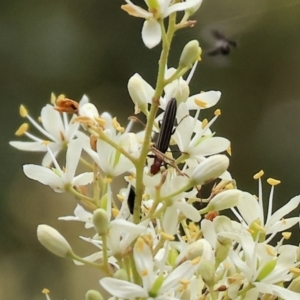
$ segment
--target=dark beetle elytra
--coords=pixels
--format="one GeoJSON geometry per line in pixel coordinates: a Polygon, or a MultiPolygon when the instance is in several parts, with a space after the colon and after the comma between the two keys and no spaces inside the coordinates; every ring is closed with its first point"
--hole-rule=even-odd
{"type": "MultiPolygon", "coordinates": [[[[161,126],[157,141],[155,144],[155,149],[164,154],[167,150],[168,149],[172,134],[174,133],[173,130],[176,116],[177,108],[177,102],[175,98],[172,98],[168,103],[163,117],[161,126]]],[[[150,168],[150,172],[154,175],[158,173],[163,162],[163,158],[161,156],[155,155],[153,164],[152,164],[150,168]]]]}
{"type": "Polygon", "coordinates": [[[135,191],[133,187],[134,186],[131,186],[128,197],[127,202],[130,213],[133,214],[134,208],[135,198],[136,194],[135,196],[135,191]]]}

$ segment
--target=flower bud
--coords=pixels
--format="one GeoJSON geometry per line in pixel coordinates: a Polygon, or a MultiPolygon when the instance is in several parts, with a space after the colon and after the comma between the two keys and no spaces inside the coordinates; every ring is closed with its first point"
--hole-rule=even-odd
{"type": "Polygon", "coordinates": [[[95,118],[99,117],[99,114],[97,109],[94,104],[90,103],[87,103],[83,105],[79,108],[79,115],[82,116],[87,117],[91,119],[95,119],[95,118]]]}
{"type": "Polygon", "coordinates": [[[198,270],[203,280],[207,285],[208,287],[212,287],[213,286],[215,281],[214,279],[215,275],[215,271],[214,264],[210,261],[203,259],[202,261],[201,259],[199,270],[198,270]]]}
{"type": "Polygon", "coordinates": [[[200,163],[195,169],[192,174],[192,177],[196,184],[197,185],[201,185],[209,182],[217,178],[224,173],[227,169],[229,165],[229,160],[227,156],[219,154],[220,155],[215,155],[211,156],[200,163]]]}
{"type": "Polygon", "coordinates": [[[100,209],[95,210],[93,213],[93,223],[95,228],[99,235],[103,235],[107,233],[108,227],[108,219],[107,212],[103,209],[100,208],[100,209]]]}
{"type": "Polygon", "coordinates": [[[90,290],[86,293],[85,297],[85,300],[104,300],[104,299],[100,293],[98,291],[94,290],[90,290]]]}
{"type": "Polygon", "coordinates": [[[113,278],[119,279],[121,280],[128,281],[128,277],[126,272],[125,269],[120,269],[118,270],[114,273],[113,278]]]}
{"type": "Polygon", "coordinates": [[[232,242],[231,240],[227,238],[223,238],[222,241],[217,240],[215,247],[215,252],[216,266],[218,266],[227,258],[229,251],[231,248],[232,242]]]}
{"type": "Polygon", "coordinates": [[[179,62],[179,68],[191,68],[194,63],[200,56],[202,52],[202,50],[199,45],[199,42],[196,40],[192,40],[186,44],[181,54],[181,56],[179,62]]]}
{"type": "MultiPolygon", "coordinates": [[[[206,212],[211,211],[219,211],[233,207],[238,205],[239,199],[241,192],[240,190],[232,189],[231,190],[227,190],[222,192],[218,194],[209,202],[207,206],[204,210],[206,210],[206,212]]],[[[203,213],[203,210],[201,210],[200,213],[203,213]]]]}
{"type": "Polygon", "coordinates": [[[141,111],[143,112],[147,110],[148,100],[147,102],[148,97],[150,101],[151,98],[153,93],[152,89],[148,84],[140,75],[136,73],[129,79],[128,84],[128,90],[131,98],[135,105],[135,114],[139,113],[141,111]]]}
{"type": "Polygon", "coordinates": [[[67,257],[71,254],[73,253],[71,247],[64,237],[55,229],[50,226],[43,224],[38,226],[37,231],[37,236],[40,243],[48,250],[54,254],[61,257],[67,257]]]}
{"type": "Polygon", "coordinates": [[[288,287],[288,290],[294,291],[295,292],[300,293],[300,276],[298,277],[297,277],[294,279],[292,281],[288,287]]]}

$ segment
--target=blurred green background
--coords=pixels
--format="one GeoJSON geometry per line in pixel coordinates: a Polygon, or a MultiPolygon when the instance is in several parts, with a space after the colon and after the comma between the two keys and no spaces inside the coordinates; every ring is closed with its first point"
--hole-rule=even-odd
{"type": "MultiPolygon", "coordinates": [[[[90,288],[99,289],[99,272],[85,267],[76,267],[70,262],[54,256],[37,243],[36,228],[38,224],[45,223],[55,227],[66,236],[79,255],[88,255],[94,250],[78,239],[78,231],[84,234],[81,225],[56,220],[59,216],[72,214],[75,204],[72,197],[55,194],[52,190],[28,179],[22,174],[22,164],[27,163],[40,163],[43,155],[17,151],[8,145],[9,140],[17,140],[13,134],[23,121],[18,113],[19,104],[25,104],[32,116],[37,118],[42,107],[49,101],[51,92],[66,94],[69,98],[78,100],[86,93],[100,112],[108,111],[124,123],[129,115],[133,115],[133,106],[127,91],[127,79],[137,71],[153,85],[155,80],[159,47],[152,50],[145,48],[139,36],[143,20],[130,17],[120,9],[121,0],[110,1],[98,0],[7,1],[2,0],[0,4],[1,116],[1,149],[0,270],[0,299],[45,299],[41,292],[45,286],[51,290],[51,299],[84,299],[85,291],[90,288]]],[[[198,39],[205,53],[213,48],[210,34],[212,29],[218,29],[239,44],[228,57],[211,57],[204,55],[191,84],[191,93],[213,89],[220,90],[223,94],[218,106],[223,113],[213,128],[218,135],[227,137],[232,143],[231,172],[240,188],[257,194],[257,184],[251,176],[262,168],[266,171],[265,179],[272,177],[283,181],[275,190],[276,207],[280,207],[293,196],[299,194],[300,146],[300,0],[206,0],[194,18],[198,21],[195,28],[178,32],[175,38],[169,64],[175,67],[183,45],[191,39],[198,39]]],[[[299,242],[299,228],[294,233],[294,241],[299,242]]],[[[265,184],[266,199],[270,188],[265,184]]],[[[213,109],[207,113],[212,116],[213,109]]],[[[143,1],[134,2],[142,5],[143,1]]]]}

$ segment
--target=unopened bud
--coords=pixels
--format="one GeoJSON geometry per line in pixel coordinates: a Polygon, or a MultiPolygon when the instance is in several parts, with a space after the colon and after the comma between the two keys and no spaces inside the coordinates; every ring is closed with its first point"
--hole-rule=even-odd
{"type": "Polygon", "coordinates": [[[71,247],[64,237],[55,229],[50,226],[42,224],[38,226],[37,231],[37,236],[40,243],[48,250],[54,254],[61,257],[66,257],[70,256],[73,252],[71,247]]]}
{"type": "Polygon", "coordinates": [[[97,291],[95,290],[89,290],[86,294],[85,296],[85,300],[104,300],[103,296],[97,291]]]}
{"type": "Polygon", "coordinates": [[[207,259],[205,260],[211,259],[212,255],[212,248],[208,241],[204,239],[200,239],[188,245],[179,255],[176,260],[176,265],[178,265],[182,263],[187,260],[192,260],[198,257],[201,257],[201,259],[207,259]]]}
{"type": "Polygon", "coordinates": [[[211,181],[217,178],[224,173],[227,169],[229,165],[229,160],[227,156],[220,154],[219,155],[215,155],[211,156],[200,163],[195,169],[192,174],[192,177],[196,184],[197,185],[202,185],[211,181]]]}
{"type": "Polygon", "coordinates": [[[294,279],[292,281],[288,287],[288,290],[295,292],[300,293],[300,276],[299,276],[294,279]]]}
{"type": "Polygon", "coordinates": [[[97,109],[94,104],[90,103],[87,103],[83,105],[79,108],[79,115],[82,116],[87,117],[91,119],[95,119],[95,118],[99,117],[99,114],[97,109]]]}
{"type": "Polygon", "coordinates": [[[223,238],[222,241],[217,240],[215,247],[216,247],[215,252],[216,263],[216,267],[220,265],[227,257],[230,249],[231,249],[232,242],[231,240],[227,238],[223,238]]]}
{"type": "Polygon", "coordinates": [[[128,90],[131,98],[135,105],[135,114],[139,113],[140,111],[144,112],[147,110],[148,100],[150,100],[153,95],[154,92],[152,88],[140,75],[136,73],[129,79],[128,84],[128,90]]]}
{"type": "Polygon", "coordinates": [[[211,261],[205,260],[201,260],[200,266],[199,269],[199,273],[201,274],[203,281],[208,285],[206,286],[211,287],[214,285],[215,279],[214,281],[215,271],[214,265],[211,261]]]}
{"type": "Polygon", "coordinates": [[[95,228],[99,235],[103,235],[107,233],[108,227],[108,219],[107,212],[103,209],[100,208],[100,209],[95,210],[93,214],[93,223],[95,228]]]}
{"type": "Polygon", "coordinates": [[[232,189],[231,190],[227,190],[220,193],[215,196],[209,203],[206,208],[200,211],[201,214],[210,211],[219,211],[227,209],[238,205],[239,201],[239,197],[241,194],[241,190],[232,189]]]}
{"type": "Polygon", "coordinates": [[[179,68],[191,68],[195,61],[198,60],[202,52],[202,50],[199,45],[199,42],[196,40],[192,40],[186,44],[182,52],[179,62],[179,68]]]}
{"type": "Polygon", "coordinates": [[[128,277],[126,271],[124,269],[120,269],[118,270],[114,273],[113,278],[119,279],[121,280],[128,281],[128,277]]]}

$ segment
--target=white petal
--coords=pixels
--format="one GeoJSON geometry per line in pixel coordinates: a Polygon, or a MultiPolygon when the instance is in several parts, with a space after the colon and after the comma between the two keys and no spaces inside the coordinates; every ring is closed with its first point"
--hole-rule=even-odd
{"type": "Polygon", "coordinates": [[[215,154],[220,153],[227,150],[230,145],[230,143],[228,139],[221,137],[211,137],[213,138],[208,138],[204,140],[197,146],[195,146],[192,142],[190,146],[192,148],[191,149],[190,153],[195,155],[199,154],[197,155],[207,156],[215,154]]]}
{"type": "Polygon", "coordinates": [[[141,287],[135,284],[121,280],[113,278],[104,278],[99,281],[103,288],[109,292],[112,295],[116,297],[129,299],[132,300],[138,297],[147,297],[148,293],[141,287]]]}
{"type": "Polygon", "coordinates": [[[57,110],[56,111],[52,105],[47,105],[42,109],[41,114],[41,120],[45,130],[51,134],[56,142],[61,142],[62,140],[62,134],[65,138],[65,129],[62,120],[61,115],[57,110]]]}
{"type": "Polygon", "coordinates": [[[243,192],[240,196],[240,199],[238,204],[237,207],[241,215],[248,225],[250,226],[253,221],[259,219],[261,214],[261,209],[257,199],[254,196],[247,192],[243,192]]]}
{"type": "Polygon", "coordinates": [[[283,287],[278,286],[270,284],[265,284],[262,282],[254,282],[255,285],[261,293],[264,293],[274,295],[281,298],[285,300],[299,300],[300,296],[300,294],[289,290],[283,287]]]}
{"type": "Polygon", "coordinates": [[[85,172],[87,173],[83,173],[75,177],[72,182],[74,186],[75,185],[84,186],[93,182],[94,176],[93,172],[85,172]]]}
{"type": "Polygon", "coordinates": [[[25,165],[23,166],[23,170],[26,176],[31,179],[38,181],[43,184],[51,186],[54,190],[58,192],[62,192],[64,190],[64,186],[61,178],[56,175],[53,171],[47,168],[41,166],[30,164],[29,165],[25,165]]]}
{"type": "Polygon", "coordinates": [[[165,17],[169,15],[174,12],[179,11],[186,10],[190,8],[196,7],[201,5],[202,0],[189,0],[189,1],[178,3],[173,5],[168,8],[167,13],[163,16],[165,17]]]}
{"type": "Polygon", "coordinates": [[[173,235],[177,233],[178,219],[177,215],[177,210],[175,206],[173,205],[167,208],[163,217],[162,226],[165,232],[169,234],[173,235]]]}
{"type": "Polygon", "coordinates": [[[44,144],[41,143],[43,142],[28,142],[14,141],[10,141],[9,144],[19,150],[30,151],[37,151],[46,152],[47,150],[47,149],[44,144]]]}
{"type": "Polygon", "coordinates": [[[66,177],[69,182],[71,182],[75,174],[75,173],[82,150],[81,143],[79,140],[72,140],[69,144],[67,151],[66,158],[66,177]]]}
{"type": "Polygon", "coordinates": [[[142,38],[145,45],[150,49],[154,47],[160,43],[161,39],[161,31],[160,26],[156,19],[152,18],[153,19],[146,20],[144,23],[142,30],[142,38]]]}
{"type": "Polygon", "coordinates": [[[201,109],[208,108],[209,108],[215,105],[219,100],[221,96],[221,92],[217,91],[207,91],[209,92],[205,92],[194,95],[189,97],[186,103],[187,103],[188,107],[190,110],[199,109],[200,107],[196,104],[194,100],[196,99],[206,103],[206,106],[203,108],[202,106],[201,109]]]}
{"type": "Polygon", "coordinates": [[[268,226],[272,226],[273,224],[281,219],[286,215],[298,207],[300,202],[300,196],[295,196],[297,197],[294,197],[287,203],[275,212],[270,218],[267,222],[268,226]]]}
{"type": "Polygon", "coordinates": [[[191,205],[185,202],[179,201],[178,201],[174,204],[178,210],[183,213],[186,217],[194,222],[199,222],[201,218],[201,217],[197,209],[191,205]]]}

